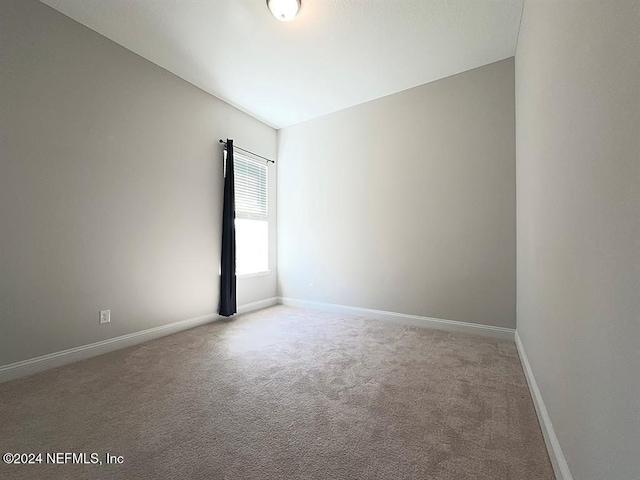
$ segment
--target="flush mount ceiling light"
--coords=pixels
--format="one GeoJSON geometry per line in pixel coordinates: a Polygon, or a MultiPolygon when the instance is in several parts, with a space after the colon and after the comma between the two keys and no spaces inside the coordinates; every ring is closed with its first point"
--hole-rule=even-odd
{"type": "Polygon", "coordinates": [[[276,19],[283,22],[287,22],[293,20],[297,13],[299,9],[301,4],[300,0],[266,0],[267,5],[269,9],[276,19]]]}

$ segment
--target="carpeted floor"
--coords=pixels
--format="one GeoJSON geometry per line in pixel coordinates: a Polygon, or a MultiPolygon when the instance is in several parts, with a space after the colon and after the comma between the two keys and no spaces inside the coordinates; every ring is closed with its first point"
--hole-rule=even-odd
{"type": "Polygon", "coordinates": [[[513,342],[396,325],[355,317],[279,306],[242,316],[230,322],[219,322],[22,379],[0,384],[0,452],[43,452],[43,465],[0,465],[0,479],[68,479],[72,478],[260,480],[283,479],[455,479],[554,479],[534,409],[513,342]],[[45,452],[98,452],[102,465],[46,465],[45,452]],[[104,453],[123,456],[123,465],[105,464],[104,453]]]}

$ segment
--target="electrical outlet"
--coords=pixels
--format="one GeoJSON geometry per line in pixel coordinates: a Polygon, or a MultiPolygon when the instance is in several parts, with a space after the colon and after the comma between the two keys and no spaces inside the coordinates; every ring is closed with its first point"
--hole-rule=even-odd
{"type": "Polygon", "coordinates": [[[314,284],[312,281],[310,284],[309,282],[308,289],[309,287],[309,292],[313,293],[314,291],[314,284]]]}
{"type": "Polygon", "coordinates": [[[101,310],[99,313],[99,323],[102,324],[110,323],[110,310],[101,310]]]}

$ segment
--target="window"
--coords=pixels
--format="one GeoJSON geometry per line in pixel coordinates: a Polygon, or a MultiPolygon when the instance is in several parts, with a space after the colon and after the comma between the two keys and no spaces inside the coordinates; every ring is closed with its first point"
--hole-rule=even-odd
{"type": "Polygon", "coordinates": [[[235,221],[236,241],[236,275],[245,275],[268,271],[268,170],[265,164],[234,153],[235,199],[236,217],[235,221]]]}

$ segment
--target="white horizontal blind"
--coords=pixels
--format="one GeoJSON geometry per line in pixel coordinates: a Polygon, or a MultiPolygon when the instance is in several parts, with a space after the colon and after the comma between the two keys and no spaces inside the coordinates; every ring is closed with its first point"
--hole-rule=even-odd
{"type": "Polygon", "coordinates": [[[268,196],[267,187],[267,166],[261,163],[236,154],[234,154],[235,194],[235,203],[236,217],[240,218],[260,220],[267,220],[268,208],[267,200],[268,196]]]}

